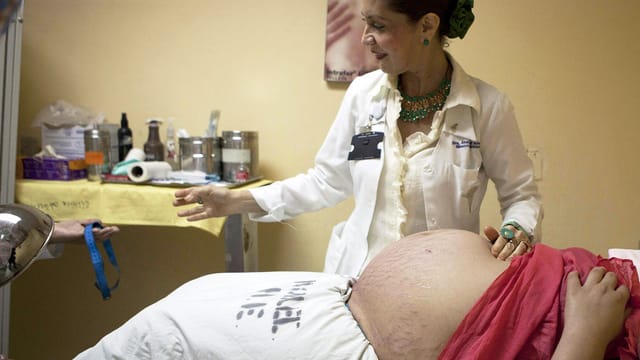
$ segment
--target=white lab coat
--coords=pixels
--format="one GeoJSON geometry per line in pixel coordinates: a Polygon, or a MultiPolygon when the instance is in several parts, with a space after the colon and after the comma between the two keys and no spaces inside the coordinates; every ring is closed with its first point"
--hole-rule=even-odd
{"type": "MultiPolygon", "coordinates": [[[[468,75],[449,55],[453,68],[451,91],[442,110],[434,115],[444,117],[444,127],[430,159],[424,166],[423,180],[425,212],[429,229],[454,228],[479,233],[479,211],[490,178],[496,187],[504,221],[517,221],[538,243],[541,239],[542,204],[534,179],[533,168],[522,141],[511,103],[505,95],[493,87],[468,75]]],[[[355,207],[348,219],[334,227],[326,256],[324,271],[357,277],[362,270],[368,251],[367,237],[374,211],[378,184],[384,159],[384,150],[380,159],[347,160],[353,136],[368,129],[370,115],[375,114],[371,129],[383,132],[386,119],[391,116],[398,117],[401,97],[397,87],[397,77],[388,75],[379,70],[364,75],[354,80],[347,90],[335,120],[315,158],[315,166],[306,173],[262,187],[249,190],[265,214],[252,214],[252,219],[259,221],[282,221],[300,214],[333,206],[353,194],[355,198],[355,207]]]]}

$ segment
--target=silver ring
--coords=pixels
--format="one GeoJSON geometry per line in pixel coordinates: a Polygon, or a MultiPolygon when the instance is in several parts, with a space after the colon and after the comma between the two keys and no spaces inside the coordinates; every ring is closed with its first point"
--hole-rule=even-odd
{"type": "Polygon", "coordinates": [[[197,203],[201,205],[203,204],[203,201],[201,197],[197,197],[197,203]]]}

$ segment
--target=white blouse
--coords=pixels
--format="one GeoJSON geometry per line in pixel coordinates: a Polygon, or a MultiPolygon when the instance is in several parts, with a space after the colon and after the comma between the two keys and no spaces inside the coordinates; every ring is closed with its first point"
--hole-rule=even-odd
{"type": "Polygon", "coordinates": [[[378,189],[373,220],[369,231],[368,242],[369,250],[365,265],[389,244],[407,235],[428,230],[424,202],[423,185],[421,181],[424,166],[432,155],[437,141],[442,130],[443,116],[435,116],[428,135],[422,132],[416,132],[407,137],[403,145],[396,119],[390,119],[385,130],[384,149],[385,157],[378,189]]]}

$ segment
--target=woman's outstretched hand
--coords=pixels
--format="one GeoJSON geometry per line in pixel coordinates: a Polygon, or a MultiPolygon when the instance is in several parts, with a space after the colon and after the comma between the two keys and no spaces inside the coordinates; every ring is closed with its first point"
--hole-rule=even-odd
{"type": "Polygon", "coordinates": [[[229,206],[231,192],[229,189],[217,187],[212,185],[206,185],[183,189],[176,191],[173,205],[177,207],[182,206],[196,204],[197,206],[184,209],[178,212],[178,217],[186,217],[188,221],[196,221],[214,217],[220,217],[230,215],[229,206]]]}
{"type": "Polygon", "coordinates": [[[178,211],[178,217],[186,217],[188,221],[196,221],[214,217],[222,217],[239,213],[262,212],[262,210],[255,201],[249,190],[231,190],[227,188],[211,185],[204,185],[179,190],[175,192],[174,206],[198,205],[178,211]]]}

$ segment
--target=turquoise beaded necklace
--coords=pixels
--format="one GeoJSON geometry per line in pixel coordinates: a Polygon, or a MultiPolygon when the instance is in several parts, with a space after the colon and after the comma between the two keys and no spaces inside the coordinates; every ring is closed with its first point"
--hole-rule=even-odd
{"type": "Polygon", "coordinates": [[[450,92],[451,86],[449,71],[447,73],[437,89],[423,96],[411,96],[404,94],[400,86],[399,89],[402,99],[401,109],[399,119],[404,122],[416,122],[421,119],[425,118],[431,113],[438,111],[442,109],[450,92]]]}

